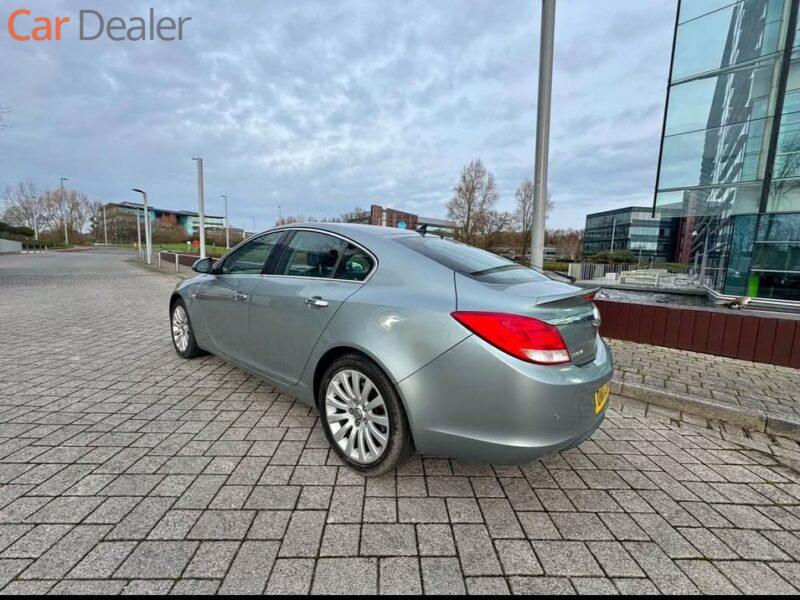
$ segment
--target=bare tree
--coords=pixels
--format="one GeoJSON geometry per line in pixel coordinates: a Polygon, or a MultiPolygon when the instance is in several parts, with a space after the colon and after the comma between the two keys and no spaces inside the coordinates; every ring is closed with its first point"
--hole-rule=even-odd
{"type": "Polygon", "coordinates": [[[349,211],[342,213],[339,218],[340,222],[348,223],[349,222],[355,222],[369,215],[370,211],[357,206],[353,209],[349,211]]]}
{"type": "Polygon", "coordinates": [[[457,223],[460,227],[460,238],[468,244],[475,242],[480,232],[486,228],[486,221],[498,198],[494,177],[485,167],[480,159],[472,161],[462,169],[458,185],[453,189],[453,195],[447,205],[449,218],[457,223]]]}
{"type": "Polygon", "coordinates": [[[10,224],[33,227],[33,217],[35,213],[37,227],[40,233],[44,233],[46,238],[63,239],[63,230],[65,221],[71,240],[81,239],[86,230],[95,209],[86,195],[75,190],[65,189],[62,200],[60,189],[39,193],[34,182],[26,181],[7,189],[4,196],[5,204],[2,219],[10,224]]]}
{"type": "MultiPolygon", "coordinates": [[[[527,179],[520,184],[515,193],[516,203],[515,219],[521,231],[521,244],[520,253],[524,255],[529,250],[530,244],[530,237],[533,225],[533,215],[535,192],[535,188],[533,182],[529,179],[527,179]]],[[[549,193],[545,202],[545,220],[548,217],[553,207],[553,203],[549,193]]]]}
{"type": "Polygon", "coordinates": [[[508,231],[512,227],[514,218],[512,213],[505,211],[489,210],[483,222],[483,227],[481,232],[483,239],[483,244],[486,249],[491,248],[497,243],[501,233],[508,231]]]}
{"type": "Polygon", "coordinates": [[[581,229],[556,229],[546,231],[546,241],[548,245],[555,247],[559,258],[568,258],[571,260],[575,260],[581,256],[583,245],[583,237],[584,231],[581,229]]]}

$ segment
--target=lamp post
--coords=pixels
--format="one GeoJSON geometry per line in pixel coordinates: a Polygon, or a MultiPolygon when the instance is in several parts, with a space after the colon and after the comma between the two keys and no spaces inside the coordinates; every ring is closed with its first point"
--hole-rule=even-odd
{"type": "Polygon", "coordinates": [[[203,166],[203,161],[202,157],[194,157],[191,159],[197,161],[198,194],[199,233],[200,249],[200,258],[206,258],[205,232],[204,199],[203,166]]]}
{"type": "Polygon", "coordinates": [[[104,237],[105,245],[108,246],[108,238],[107,227],[106,210],[106,206],[104,203],[103,207],[103,211],[104,233],[104,237]]]}
{"type": "Polygon", "coordinates": [[[550,118],[551,106],[555,18],[555,0],[542,0],[542,8],[538,86],[536,145],[535,164],[535,189],[533,213],[533,229],[531,239],[531,266],[543,268],[545,228],[545,208],[547,193],[550,118]]]}
{"type": "Polygon", "coordinates": [[[282,223],[282,216],[281,205],[277,205],[278,211],[278,225],[281,225],[282,223]]]}
{"type": "Polygon", "coordinates": [[[220,196],[224,199],[225,205],[225,223],[226,245],[226,249],[230,248],[229,224],[228,215],[228,199],[227,195],[220,196]]]}
{"type": "Polygon", "coordinates": [[[60,206],[64,228],[65,241],[65,245],[69,245],[68,230],[66,216],[64,212],[64,181],[68,181],[68,178],[60,177],[60,206]]]}
{"type": "Polygon", "coordinates": [[[134,188],[131,190],[141,194],[143,198],[143,205],[145,237],[145,242],[146,248],[145,255],[147,264],[151,264],[152,249],[151,242],[151,231],[147,199],[147,193],[141,189],[134,188]]]}
{"type": "Polygon", "coordinates": [[[142,256],[141,237],[140,214],[140,212],[137,208],[136,213],[137,237],[137,257],[140,261],[142,256]]]}
{"type": "Polygon", "coordinates": [[[256,223],[255,216],[251,216],[251,217],[253,224],[253,234],[257,233],[256,232],[256,223]]]}
{"type": "Polygon", "coordinates": [[[33,201],[32,213],[33,221],[34,233],[34,237],[38,242],[39,237],[38,233],[37,214],[39,199],[38,197],[34,196],[33,201]]]}

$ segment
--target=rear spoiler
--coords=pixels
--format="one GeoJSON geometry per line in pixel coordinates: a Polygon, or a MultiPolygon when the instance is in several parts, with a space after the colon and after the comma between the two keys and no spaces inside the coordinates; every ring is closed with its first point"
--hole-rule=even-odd
{"type": "Polygon", "coordinates": [[[535,306],[545,306],[555,308],[564,305],[573,305],[586,302],[592,302],[600,288],[589,288],[576,291],[537,297],[534,303],[535,306]]]}

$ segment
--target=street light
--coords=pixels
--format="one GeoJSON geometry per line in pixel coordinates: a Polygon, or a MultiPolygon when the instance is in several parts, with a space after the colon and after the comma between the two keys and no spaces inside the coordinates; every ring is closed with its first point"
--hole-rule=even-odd
{"type": "Polygon", "coordinates": [[[32,210],[33,216],[34,238],[38,241],[39,237],[38,233],[37,216],[38,205],[40,200],[38,196],[33,196],[33,206],[32,210]]]}
{"type": "Polygon", "coordinates": [[[278,225],[281,225],[282,223],[282,218],[281,205],[277,205],[279,218],[278,221],[278,225]]]}
{"type": "Polygon", "coordinates": [[[137,208],[136,213],[137,237],[137,260],[141,260],[142,256],[141,234],[140,217],[140,212],[137,208]]]}
{"type": "Polygon", "coordinates": [[[143,211],[144,215],[145,237],[146,250],[145,254],[147,265],[151,264],[152,247],[151,244],[151,231],[148,207],[147,202],[147,193],[143,190],[136,188],[132,188],[132,191],[142,194],[143,200],[143,211]]]}
{"type": "Polygon", "coordinates": [[[203,168],[203,161],[202,157],[194,157],[191,159],[197,162],[198,192],[199,235],[200,247],[200,258],[206,258],[205,235],[204,199],[203,168]]]}
{"type": "Polygon", "coordinates": [[[226,245],[226,249],[230,248],[229,228],[228,211],[228,199],[227,195],[220,196],[224,199],[225,203],[225,223],[226,245]]]}
{"type": "Polygon", "coordinates": [[[552,80],[554,45],[555,13],[555,0],[542,0],[542,7],[538,87],[536,143],[535,154],[535,188],[531,245],[531,266],[543,268],[545,228],[545,208],[547,193],[547,187],[552,80]]]}
{"type": "Polygon", "coordinates": [[[104,235],[105,245],[108,246],[108,238],[107,227],[106,210],[106,206],[107,205],[103,204],[103,211],[104,231],[104,235]]]}
{"type": "Polygon", "coordinates": [[[251,216],[251,217],[253,224],[253,234],[257,233],[256,232],[256,225],[255,216],[251,216]]]}
{"type": "Polygon", "coordinates": [[[66,218],[64,211],[64,185],[63,187],[64,181],[68,181],[68,178],[60,177],[60,207],[62,215],[62,220],[64,225],[65,245],[69,244],[68,234],[68,230],[66,218]]]}

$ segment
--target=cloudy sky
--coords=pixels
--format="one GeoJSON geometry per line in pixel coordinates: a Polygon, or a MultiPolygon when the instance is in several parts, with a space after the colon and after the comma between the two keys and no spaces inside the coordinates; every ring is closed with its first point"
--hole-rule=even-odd
{"type": "MultiPolygon", "coordinates": [[[[441,218],[463,164],[480,157],[497,178],[501,208],[512,209],[515,188],[533,172],[540,4],[537,0],[307,1],[294,0],[77,2],[5,1],[0,9],[0,106],[9,106],[8,127],[0,132],[0,188],[29,177],[44,187],[56,187],[60,176],[95,200],[135,200],[130,187],[145,187],[154,206],[196,210],[195,154],[204,156],[207,212],[222,214],[221,194],[229,195],[232,226],[250,226],[253,215],[260,230],[274,224],[279,204],[283,213],[333,217],[354,207],[375,203],[441,218]],[[153,5],[157,16],[188,16],[183,42],[78,41],[78,9],[95,9],[106,18],[146,16],[153,5]],[[12,42],[4,26],[11,10],[24,7],[39,15],[72,17],[61,42],[12,42]]],[[[549,188],[555,205],[549,227],[582,227],[585,213],[626,205],[651,204],[675,12],[675,0],[558,0],[549,188]]]]}

